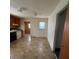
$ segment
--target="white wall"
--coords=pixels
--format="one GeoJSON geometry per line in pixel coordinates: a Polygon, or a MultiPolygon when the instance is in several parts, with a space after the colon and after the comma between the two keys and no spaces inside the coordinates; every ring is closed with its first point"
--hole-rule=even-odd
{"type": "Polygon", "coordinates": [[[31,36],[34,37],[46,37],[47,38],[48,26],[48,19],[46,18],[36,18],[30,21],[31,27],[31,36]],[[44,30],[40,30],[39,27],[39,22],[42,21],[46,23],[45,25],[45,29],[44,30]]]}
{"type": "Polygon", "coordinates": [[[48,40],[52,51],[53,51],[54,41],[55,29],[56,21],[56,17],[57,13],[61,11],[68,3],[68,0],[60,0],[60,1],[55,9],[51,15],[49,16],[48,21],[48,40]]]}

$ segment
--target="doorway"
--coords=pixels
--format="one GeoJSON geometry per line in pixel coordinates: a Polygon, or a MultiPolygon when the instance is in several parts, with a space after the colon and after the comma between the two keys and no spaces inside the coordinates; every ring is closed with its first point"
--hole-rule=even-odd
{"type": "Polygon", "coordinates": [[[56,27],[55,33],[54,44],[54,52],[59,59],[60,53],[61,49],[60,51],[61,48],[61,44],[63,35],[64,28],[65,20],[66,15],[65,17],[66,12],[66,8],[64,9],[60,12],[57,14],[56,27]]]}
{"type": "Polygon", "coordinates": [[[25,34],[30,34],[30,30],[31,26],[30,27],[30,22],[24,22],[25,28],[25,34]]]}

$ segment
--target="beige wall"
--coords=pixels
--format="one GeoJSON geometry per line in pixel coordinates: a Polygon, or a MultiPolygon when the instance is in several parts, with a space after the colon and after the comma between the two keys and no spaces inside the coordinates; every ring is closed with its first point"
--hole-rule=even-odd
{"type": "Polygon", "coordinates": [[[56,17],[57,13],[58,13],[68,4],[68,0],[60,0],[60,1],[55,9],[48,19],[48,39],[51,49],[52,50],[53,50],[54,44],[54,39],[55,31],[56,21],[56,17]]]}
{"type": "Polygon", "coordinates": [[[47,37],[47,33],[48,25],[48,19],[46,18],[36,18],[30,21],[31,23],[31,36],[36,37],[47,37]],[[42,21],[46,23],[45,28],[44,30],[40,30],[39,27],[39,22],[42,21]]]}
{"type": "MultiPolygon", "coordinates": [[[[26,21],[30,21],[31,26],[30,33],[31,31],[31,36],[34,37],[46,37],[47,38],[48,25],[48,19],[46,18],[36,18],[32,19],[26,18],[25,19],[21,19],[20,22],[20,27],[23,31],[24,32],[25,32],[25,28],[24,25],[25,27],[24,22],[26,21]],[[44,30],[40,30],[39,27],[39,22],[42,21],[46,23],[45,28],[44,30]]],[[[24,33],[24,35],[25,35],[25,34],[24,33]]]]}

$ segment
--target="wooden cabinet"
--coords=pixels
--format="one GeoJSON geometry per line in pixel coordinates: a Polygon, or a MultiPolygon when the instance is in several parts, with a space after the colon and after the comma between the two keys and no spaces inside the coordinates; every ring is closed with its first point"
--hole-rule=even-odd
{"type": "Polygon", "coordinates": [[[16,16],[10,15],[10,28],[13,28],[17,26],[18,28],[20,25],[20,18],[16,16]]]}

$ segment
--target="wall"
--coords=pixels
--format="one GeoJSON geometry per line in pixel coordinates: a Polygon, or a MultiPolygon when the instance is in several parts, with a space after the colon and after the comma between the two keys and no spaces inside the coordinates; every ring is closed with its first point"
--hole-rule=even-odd
{"type": "Polygon", "coordinates": [[[36,19],[32,19],[30,22],[31,26],[31,36],[34,37],[47,37],[48,24],[48,19],[46,18],[34,18],[36,19]],[[39,26],[39,22],[42,21],[46,23],[45,28],[44,30],[40,30],[38,24],[39,26]]]}
{"type": "Polygon", "coordinates": [[[61,11],[68,3],[68,0],[60,0],[60,1],[55,9],[51,15],[49,16],[48,21],[48,40],[52,51],[53,51],[54,43],[54,39],[55,31],[56,21],[56,17],[57,13],[61,11]]]}
{"type": "Polygon", "coordinates": [[[25,35],[25,27],[24,22],[28,22],[29,21],[31,25],[30,32],[32,37],[46,37],[47,39],[48,26],[48,19],[46,18],[36,18],[32,19],[26,18],[25,19],[21,19],[20,22],[20,27],[23,31],[23,35],[25,35]],[[45,28],[44,30],[40,30],[38,24],[41,20],[42,21],[46,23],[45,28]]]}

